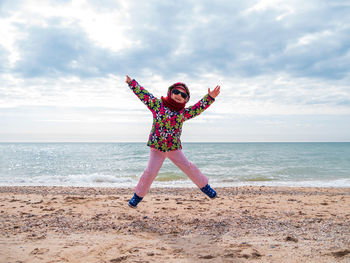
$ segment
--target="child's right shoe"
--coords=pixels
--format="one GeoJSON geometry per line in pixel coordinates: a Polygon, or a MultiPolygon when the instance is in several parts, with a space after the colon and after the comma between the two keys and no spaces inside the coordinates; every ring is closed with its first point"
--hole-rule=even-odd
{"type": "Polygon", "coordinates": [[[129,201],[129,206],[133,208],[135,208],[138,204],[141,200],[142,202],[143,197],[139,197],[135,192],[133,196],[129,201]]]}
{"type": "Polygon", "coordinates": [[[209,184],[206,185],[206,186],[200,189],[203,193],[204,193],[209,197],[212,199],[216,198],[217,196],[217,194],[215,190],[211,188],[209,184]]]}

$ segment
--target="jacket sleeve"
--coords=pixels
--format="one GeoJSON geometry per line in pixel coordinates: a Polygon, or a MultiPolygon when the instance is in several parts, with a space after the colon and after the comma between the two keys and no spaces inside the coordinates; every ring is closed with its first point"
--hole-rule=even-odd
{"type": "Polygon", "coordinates": [[[139,85],[139,83],[135,80],[133,80],[128,83],[130,88],[139,99],[152,111],[153,110],[155,110],[160,107],[160,100],[155,97],[149,92],[146,89],[139,85]]]}
{"type": "Polygon", "coordinates": [[[207,94],[199,101],[194,105],[186,108],[184,110],[184,114],[185,118],[184,121],[188,120],[195,117],[199,115],[211,105],[215,100],[216,99],[212,98],[209,94],[207,94]]]}

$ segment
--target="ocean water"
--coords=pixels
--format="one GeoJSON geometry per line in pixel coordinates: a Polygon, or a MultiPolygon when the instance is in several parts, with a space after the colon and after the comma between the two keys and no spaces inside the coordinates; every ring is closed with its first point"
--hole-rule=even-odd
{"type": "MultiPolygon", "coordinates": [[[[217,187],[251,185],[280,186],[325,187],[350,187],[350,143],[183,143],[183,150],[188,159],[197,165],[204,174],[209,177],[211,185],[217,187]]],[[[121,187],[134,187],[147,165],[149,154],[149,147],[144,143],[0,143],[0,186],[39,186],[82,186],[121,187]]],[[[152,186],[163,187],[191,187],[195,186],[177,167],[167,159],[152,186]]]]}

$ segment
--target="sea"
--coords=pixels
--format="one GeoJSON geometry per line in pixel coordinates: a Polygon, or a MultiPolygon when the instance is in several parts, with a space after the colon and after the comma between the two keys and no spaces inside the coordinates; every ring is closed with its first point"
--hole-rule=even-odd
{"type": "MultiPolygon", "coordinates": [[[[183,152],[209,179],[212,187],[224,187],[253,185],[262,186],[321,187],[350,187],[350,142],[342,143],[183,143],[183,152]]],[[[90,187],[135,187],[147,164],[150,150],[145,143],[0,143],[0,186],[67,186],[90,187]]],[[[166,159],[152,187],[196,187],[170,160],[166,159]]]]}

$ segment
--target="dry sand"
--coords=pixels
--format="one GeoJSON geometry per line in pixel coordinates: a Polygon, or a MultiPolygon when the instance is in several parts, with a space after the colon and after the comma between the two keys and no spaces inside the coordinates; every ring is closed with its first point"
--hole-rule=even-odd
{"type": "Polygon", "coordinates": [[[350,262],[350,189],[318,188],[246,187],[218,188],[219,198],[210,201],[197,189],[164,188],[160,189],[153,188],[136,209],[129,208],[127,202],[132,195],[132,189],[102,188],[45,187],[0,187],[0,262],[109,262],[233,262],[350,262]]]}

